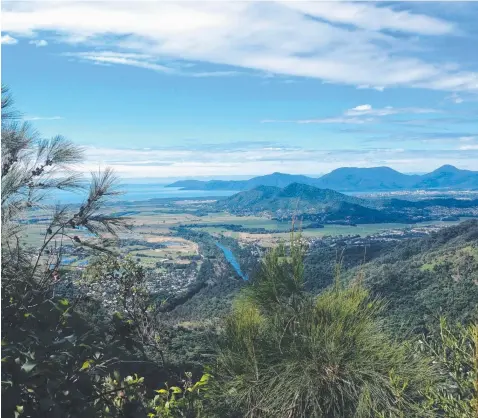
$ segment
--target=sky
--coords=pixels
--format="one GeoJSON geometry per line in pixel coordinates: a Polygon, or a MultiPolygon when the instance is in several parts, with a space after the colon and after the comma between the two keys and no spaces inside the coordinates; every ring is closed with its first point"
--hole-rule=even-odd
{"type": "Polygon", "coordinates": [[[251,176],[275,172],[320,175],[342,166],[369,167],[386,165],[403,172],[426,172],[448,163],[464,169],[478,169],[478,2],[371,2],[225,1],[205,2],[115,1],[2,1],[2,83],[8,85],[22,114],[46,137],[60,134],[85,147],[86,162],[80,168],[88,171],[111,166],[124,178],[171,178],[251,176]]]}

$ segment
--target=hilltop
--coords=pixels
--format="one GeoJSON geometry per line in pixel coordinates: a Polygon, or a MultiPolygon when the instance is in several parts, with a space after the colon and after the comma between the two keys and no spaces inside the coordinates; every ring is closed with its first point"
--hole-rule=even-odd
{"type": "Polygon", "coordinates": [[[367,190],[392,190],[414,188],[414,184],[420,179],[420,175],[407,175],[387,167],[360,168],[352,167],[345,167],[334,170],[330,173],[325,175],[318,179],[318,184],[322,187],[327,187],[344,191],[367,190]]]}
{"type": "Polygon", "coordinates": [[[347,167],[339,168],[319,178],[310,177],[303,175],[294,175],[276,172],[269,175],[255,177],[248,180],[232,181],[214,180],[206,181],[192,180],[178,181],[167,186],[169,187],[177,187],[187,190],[231,190],[240,191],[251,190],[258,186],[269,186],[282,188],[294,183],[298,183],[321,188],[326,188],[341,191],[384,191],[418,189],[473,189],[478,188],[478,171],[462,170],[450,165],[445,165],[429,173],[422,175],[410,175],[401,173],[388,167],[377,167],[367,168],[347,167]]]}
{"type": "Polygon", "coordinates": [[[313,186],[297,183],[293,183],[283,188],[271,186],[259,186],[251,190],[240,192],[232,196],[217,202],[217,207],[232,212],[241,212],[245,211],[256,212],[295,212],[323,211],[336,207],[342,203],[365,205],[366,201],[356,197],[348,196],[330,189],[320,189],[313,186]]]}
{"type": "Polygon", "coordinates": [[[295,216],[300,216],[302,220],[323,223],[344,223],[348,224],[369,223],[388,223],[393,222],[404,223],[429,221],[434,219],[457,220],[459,216],[476,216],[476,209],[478,205],[478,199],[437,198],[414,201],[398,199],[366,199],[344,194],[331,189],[323,189],[308,185],[297,183],[293,183],[283,188],[268,186],[259,186],[251,190],[239,192],[229,197],[216,201],[213,205],[214,210],[225,211],[233,214],[244,215],[263,215],[281,220],[289,220],[295,216]]]}
{"type": "Polygon", "coordinates": [[[420,176],[420,181],[413,187],[426,189],[431,188],[435,189],[446,188],[456,188],[463,189],[467,188],[472,189],[478,187],[478,172],[469,170],[461,170],[451,165],[445,165],[430,173],[420,176]]]}
{"type": "Polygon", "coordinates": [[[216,209],[225,210],[231,213],[244,215],[251,214],[265,214],[285,220],[289,219],[296,215],[300,215],[303,220],[330,223],[359,223],[392,222],[404,220],[403,215],[393,213],[375,208],[377,202],[346,195],[330,189],[320,189],[312,186],[295,183],[283,188],[268,186],[260,186],[248,191],[241,192],[215,203],[216,209]]]}

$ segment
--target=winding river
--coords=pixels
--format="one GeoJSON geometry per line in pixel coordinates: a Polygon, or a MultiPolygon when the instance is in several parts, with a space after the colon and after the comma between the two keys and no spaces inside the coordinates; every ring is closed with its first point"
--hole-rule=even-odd
{"type": "Polygon", "coordinates": [[[248,279],[247,275],[243,273],[237,260],[231,250],[218,242],[215,242],[216,246],[222,250],[226,259],[231,265],[240,277],[244,280],[248,280],[248,279]]]}

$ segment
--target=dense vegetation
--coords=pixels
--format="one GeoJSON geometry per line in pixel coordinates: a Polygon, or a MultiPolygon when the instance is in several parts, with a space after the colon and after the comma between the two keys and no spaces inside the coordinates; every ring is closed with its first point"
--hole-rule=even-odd
{"type": "Polygon", "coordinates": [[[396,416],[400,413],[412,414],[416,412],[422,395],[420,387],[433,384],[434,371],[427,367],[426,359],[416,356],[403,345],[393,343],[377,319],[382,303],[371,298],[361,286],[341,288],[339,283],[316,297],[303,291],[303,267],[300,241],[293,239],[288,255],[283,247],[276,248],[266,256],[261,271],[252,285],[243,291],[226,323],[222,337],[215,375],[225,396],[225,403],[241,410],[241,416],[281,417],[378,416],[385,414],[396,416]]]}
{"type": "Polygon", "coordinates": [[[266,214],[280,221],[290,221],[295,217],[299,216],[305,221],[311,221],[324,224],[342,223],[351,224],[382,223],[411,223],[427,221],[434,219],[441,219],[458,220],[457,216],[472,216],[477,213],[478,205],[478,200],[472,199],[437,198],[414,201],[395,199],[367,199],[346,195],[330,189],[322,189],[306,184],[293,183],[281,189],[273,186],[259,186],[251,190],[243,191],[227,198],[218,200],[213,209],[225,210],[231,213],[242,215],[266,214]]]}
{"type": "Polygon", "coordinates": [[[387,302],[386,311],[396,330],[401,329],[410,332],[425,332],[431,323],[436,323],[439,316],[444,315],[454,322],[467,323],[478,318],[478,221],[470,220],[457,226],[444,229],[424,238],[407,240],[394,246],[373,261],[362,267],[364,283],[374,294],[386,298],[387,302]]]}
{"type": "Polygon", "coordinates": [[[111,196],[117,195],[116,178],[110,170],[93,174],[82,206],[48,208],[46,196],[52,189],[82,189],[83,181],[68,168],[82,159],[82,151],[63,137],[43,139],[14,111],[8,91],[2,90],[2,414],[6,417],[192,417],[415,417],[440,416],[464,418],[478,415],[478,328],[476,324],[478,222],[468,222],[423,239],[372,247],[363,256],[362,248],[320,247],[306,248],[299,235],[265,254],[259,248],[239,246],[231,237],[220,241],[234,252],[251,282],[240,280],[215,244],[215,238],[204,232],[180,227],[176,233],[198,243],[205,257],[190,293],[173,295],[165,301],[147,291],[147,271],[131,257],[117,257],[117,233],[128,227],[125,213],[105,216],[102,210],[111,196]],[[60,263],[65,245],[72,245],[93,258],[73,293],[64,295],[57,292],[64,273],[60,263]],[[21,243],[27,224],[20,222],[32,210],[52,211],[40,248],[30,248],[21,243]],[[79,229],[87,229],[93,237],[86,239],[77,236],[79,229]],[[454,296],[454,304],[445,304],[454,296]]]}
{"type": "Polygon", "coordinates": [[[251,190],[238,193],[232,196],[217,202],[217,206],[224,208],[232,212],[247,211],[251,213],[258,212],[270,212],[274,213],[280,211],[287,213],[291,213],[295,210],[300,212],[319,211],[321,210],[325,212],[329,207],[332,208],[342,203],[359,204],[365,205],[367,202],[359,198],[348,196],[330,189],[319,189],[311,186],[298,183],[294,183],[282,189],[270,186],[260,186],[251,190]]]}

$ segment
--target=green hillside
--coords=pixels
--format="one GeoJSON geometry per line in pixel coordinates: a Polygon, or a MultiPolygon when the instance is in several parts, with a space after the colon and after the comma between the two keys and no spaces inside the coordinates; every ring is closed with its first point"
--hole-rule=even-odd
{"type": "Polygon", "coordinates": [[[340,207],[343,203],[366,206],[368,202],[359,198],[345,195],[330,189],[319,189],[315,187],[303,184],[294,183],[282,189],[277,187],[267,186],[259,186],[252,190],[238,193],[232,196],[217,202],[217,207],[232,212],[262,212],[290,214],[296,212],[300,213],[315,212],[329,210],[340,207]]]}
{"type": "Polygon", "coordinates": [[[421,332],[428,324],[436,322],[436,318],[443,314],[456,321],[465,322],[477,317],[478,311],[478,221],[472,220],[453,227],[446,228],[425,238],[406,240],[383,251],[379,257],[355,270],[352,270],[348,276],[350,281],[362,274],[365,285],[375,294],[387,300],[387,316],[396,330],[405,329],[411,332],[421,332]]]}

